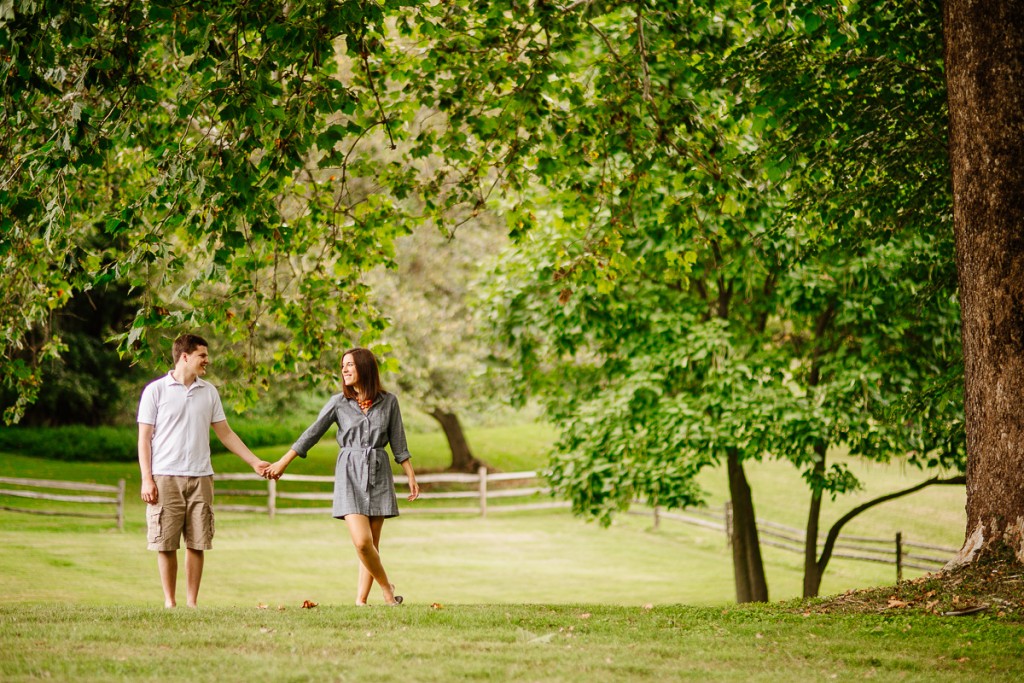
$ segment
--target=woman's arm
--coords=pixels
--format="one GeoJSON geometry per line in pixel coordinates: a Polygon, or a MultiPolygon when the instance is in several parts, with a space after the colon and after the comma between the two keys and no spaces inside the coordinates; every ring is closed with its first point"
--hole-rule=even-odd
{"type": "Polygon", "coordinates": [[[408,479],[410,492],[407,500],[412,501],[418,498],[420,492],[419,488],[411,461],[411,459],[406,459],[401,464],[404,472],[408,479]]]}
{"type": "Polygon", "coordinates": [[[332,397],[324,406],[316,419],[302,434],[292,446],[292,450],[296,452],[299,457],[304,457],[312,447],[318,443],[331,426],[337,422],[336,415],[336,403],[337,397],[332,397]]]}

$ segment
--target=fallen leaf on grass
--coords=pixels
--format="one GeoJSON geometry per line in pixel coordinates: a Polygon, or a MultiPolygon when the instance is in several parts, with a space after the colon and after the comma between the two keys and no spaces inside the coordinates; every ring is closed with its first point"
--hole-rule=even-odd
{"type": "Polygon", "coordinates": [[[302,608],[307,609],[314,608],[318,606],[318,603],[310,601],[311,600],[305,600],[302,605],[302,608]]]}
{"type": "Polygon", "coordinates": [[[433,609],[438,610],[443,609],[443,605],[439,603],[435,602],[433,603],[429,606],[433,609]]]}
{"type": "Polygon", "coordinates": [[[891,596],[888,601],[887,608],[899,608],[906,607],[910,603],[900,600],[894,596],[891,596]]]}
{"type": "Polygon", "coordinates": [[[258,609],[267,609],[268,607],[266,604],[262,603],[257,603],[259,604],[255,607],[258,609]]]}
{"type": "Polygon", "coordinates": [[[642,606],[644,610],[652,610],[654,606],[653,605],[652,603],[647,603],[642,606]]]}
{"type": "Polygon", "coordinates": [[[583,620],[588,619],[592,616],[591,613],[581,613],[578,618],[583,620]]]}

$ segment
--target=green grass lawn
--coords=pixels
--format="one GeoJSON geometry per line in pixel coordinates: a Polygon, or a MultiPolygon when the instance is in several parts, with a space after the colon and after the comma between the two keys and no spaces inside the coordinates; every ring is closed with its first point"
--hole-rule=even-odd
{"type": "Polygon", "coordinates": [[[589,683],[629,681],[1016,681],[1023,649],[1018,626],[993,621],[910,617],[900,615],[802,616],[793,611],[761,607],[723,609],[686,606],[627,607],[592,604],[566,605],[413,605],[400,608],[321,606],[307,610],[289,603],[283,610],[242,607],[168,610],[130,606],[53,605],[30,608],[0,606],[0,676],[5,682],[47,680],[102,681],[374,681],[404,683],[410,681],[579,681],[589,683]]]}

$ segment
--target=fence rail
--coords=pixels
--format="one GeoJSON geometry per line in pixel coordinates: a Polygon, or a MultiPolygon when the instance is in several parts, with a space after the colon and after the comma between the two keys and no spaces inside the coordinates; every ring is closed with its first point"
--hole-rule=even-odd
{"type": "MultiPolygon", "coordinates": [[[[491,488],[492,484],[512,482],[535,482],[540,478],[536,471],[489,473],[481,467],[477,473],[436,473],[416,476],[418,483],[428,488],[437,484],[472,486],[470,490],[421,491],[421,500],[460,500],[475,501],[475,505],[448,507],[409,507],[404,512],[471,514],[486,516],[489,511],[507,512],[566,508],[570,504],[564,501],[531,502],[490,506],[488,501],[515,498],[526,498],[550,494],[550,488],[536,485],[511,488],[491,488]]],[[[82,482],[0,477],[0,484],[19,488],[0,488],[0,499],[8,497],[81,504],[113,504],[116,513],[85,512],[80,510],[25,508],[0,504],[0,510],[41,515],[115,519],[119,532],[124,529],[125,480],[121,478],[116,486],[82,482]],[[72,495],[51,492],[55,490],[114,495],[72,495]]],[[[214,475],[217,481],[245,481],[261,483],[265,488],[218,488],[217,497],[263,498],[263,504],[218,504],[216,509],[225,511],[291,515],[331,513],[330,507],[280,505],[279,501],[330,502],[334,498],[331,492],[282,490],[281,484],[317,483],[334,485],[334,476],[287,474],[277,481],[264,479],[253,473],[225,473],[214,475]]],[[[935,572],[959,551],[954,548],[908,541],[898,531],[893,539],[844,536],[834,546],[832,557],[862,561],[895,564],[899,581],[904,567],[935,572]],[[946,554],[940,557],[915,551],[931,551],[946,554]]],[[[668,512],[656,507],[645,510],[629,509],[630,514],[653,515],[655,528],[665,519],[723,532],[730,542],[732,518],[730,504],[726,503],[722,514],[702,509],[687,508],[684,512],[668,512]]],[[[800,554],[804,553],[805,534],[802,530],[759,518],[756,522],[762,544],[800,554]]],[[[408,486],[408,478],[403,475],[394,475],[396,485],[408,486]]]]}
{"type": "MultiPolygon", "coordinates": [[[[550,493],[550,488],[536,485],[539,475],[534,471],[499,473],[489,473],[486,468],[481,468],[475,473],[442,473],[417,475],[416,479],[421,488],[420,500],[455,500],[474,501],[476,504],[448,507],[428,506],[403,508],[403,513],[477,514],[485,517],[489,511],[506,512],[566,508],[569,504],[563,501],[508,503],[490,506],[489,501],[514,498],[527,498],[550,493]],[[451,490],[428,490],[436,484],[470,487],[451,490]],[[508,482],[531,482],[533,486],[505,487],[508,482]]],[[[325,491],[316,492],[291,490],[291,485],[305,483],[334,484],[334,476],[286,474],[279,480],[266,480],[253,473],[226,473],[214,475],[217,481],[244,481],[265,483],[266,488],[251,488],[217,489],[217,497],[254,497],[265,498],[266,502],[258,505],[234,503],[216,505],[219,511],[266,513],[271,517],[279,514],[288,515],[331,513],[330,507],[280,505],[280,501],[332,501],[333,493],[325,491]]],[[[404,475],[394,475],[396,486],[408,486],[408,478],[404,475]]]]}
{"type": "Polygon", "coordinates": [[[81,482],[53,480],[0,477],[0,485],[16,486],[21,488],[0,488],[0,497],[8,497],[50,501],[65,503],[96,504],[113,504],[116,510],[114,514],[65,509],[50,509],[26,508],[0,504],[0,510],[39,515],[81,517],[85,518],[116,519],[118,531],[123,531],[124,525],[125,479],[120,479],[117,485],[105,485],[81,482]],[[114,495],[73,495],[53,493],[50,490],[76,491],[114,495]],[[35,489],[47,489],[41,491],[35,489]]]}
{"type": "MultiPolygon", "coordinates": [[[[902,580],[902,569],[908,568],[930,571],[940,570],[959,549],[907,541],[901,532],[897,532],[894,539],[853,536],[840,536],[833,548],[832,557],[860,561],[896,564],[897,580],[902,580]],[[946,553],[946,558],[912,552],[913,549],[946,553]]],[[[655,528],[659,526],[661,520],[665,519],[725,532],[727,544],[731,542],[731,504],[726,502],[722,514],[700,509],[687,509],[684,513],[664,511],[657,507],[644,510],[630,509],[628,513],[639,515],[653,515],[655,528]]],[[[804,555],[805,532],[797,528],[758,518],[756,522],[761,544],[804,555]]],[[[818,540],[821,544],[826,538],[820,535],[818,540]]],[[[634,501],[642,505],[644,501],[634,501]]]]}

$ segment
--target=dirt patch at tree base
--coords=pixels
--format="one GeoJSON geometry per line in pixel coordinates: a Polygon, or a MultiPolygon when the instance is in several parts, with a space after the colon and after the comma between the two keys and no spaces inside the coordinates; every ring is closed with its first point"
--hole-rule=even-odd
{"type": "Polygon", "coordinates": [[[926,613],[950,618],[986,615],[1005,620],[1024,623],[1024,566],[1007,550],[989,555],[969,565],[904,581],[894,586],[851,590],[839,595],[801,602],[797,608],[805,614],[893,613],[898,612],[926,613]]]}

